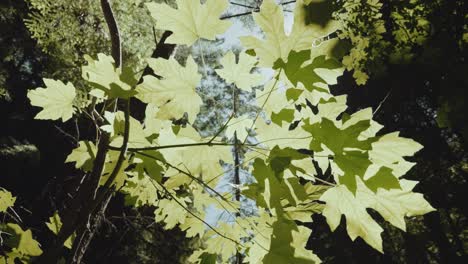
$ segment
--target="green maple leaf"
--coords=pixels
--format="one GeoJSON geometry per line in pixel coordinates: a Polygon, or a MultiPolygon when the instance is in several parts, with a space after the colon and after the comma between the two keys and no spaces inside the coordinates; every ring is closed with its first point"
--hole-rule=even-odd
{"type": "MultiPolygon", "coordinates": [[[[211,230],[206,233],[206,241],[207,247],[206,252],[219,255],[224,263],[228,263],[230,257],[236,254],[237,249],[237,245],[232,241],[218,235],[211,230]]],[[[231,224],[222,222],[217,228],[223,235],[230,238],[235,241],[240,241],[241,234],[243,234],[242,227],[237,224],[231,224]]]]}
{"type": "Polygon", "coordinates": [[[353,76],[355,79],[356,80],[356,84],[361,85],[367,84],[366,83],[369,78],[368,74],[360,70],[355,70],[353,74],[353,76]]]}
{"type": "Polygon", "coordinates": [[[184,222],[185,223],[180,224],[179,227],[181,230],[186,232],[186,236],[189,237],[193,237],[197,236],[202,237],[206,230],[206,227],[204,223],[198,219],[190,215],[188,215],[184,222]]]}
{"type": "Polygon", "coordinates": [[[421,194],[411,192],[417,182],[401,180],[400,184],[402,188],[389,190],[379,189],[376,193],[367,188],[365,184],[357,177],[357,189],[355,195],[342,185],[337,186],[326,191],[320,199],[326,203],[323,213],[332,231],[336,229],[340,223],[342,214],[346,216],[347,231],[351,239],[355,240],[358,236],[364,239],[364,241],[382,253],[382,239],[380,234],[383,230],[371,216],[367,213],[366,208],[372,208],[378,212],[389,222],[400,229],[405,230],[405,216],[421,215],[430,212],[434,210],[421,194]]]}
{"type": "Polygon", "coordinates": [[[135,80],[128,77],[129,73],[125,72],[122,72],[121,68],[116,68],[112,57],[99,52],[97,60],[95,60],[86,54],[85,58],[89,64],[82,67],[82,77],[90,83],[92,84],[95,89],[91,90],[90,94],[98,98],[105,98],[106,96],[109,98],[128,98],[135,95],[136,91],[132,89],[132,85],[134,85],[135,80]]]}
{"type": "Polygon", "coordinates": [[[303,222],[303,223],[312,222],[312,215],[321,213],[323,210],[324,206],[318,203],[315,203],[309,202],[307,203],[299,204],[299,205],[292,207],[288,207],[284,208],[285,214],[291,219],[303,222]]]}
{"type": "Polygon", "coordinates": [[[145,76],[144,81],[141,85],[137,86],[138,93],[136,97],[145,103],[152,103],[160,108],[156,116],[161,119],[181,118],[187,112],[190,123],[194,121],[196,116],[199,112],[202,101],[195,89],[198,85],[201,79],[201,75],[199,74],[197,65],[190,55],[184,68],[173,57],[168,60],[159,58],[149,60],[149,65],[157,75],[162,76],[163,79],[158,79],[152,76],[145,76]]]}
{"type": "Polygon", "coordinates": [[[280,126],[282,125],[283,121],[287,123],[291,123],[294,121],[295,115],[295,110],[293,109],[282,109],[280,112],[276,113],[272,112],[271,117],[272,122],[280,126]]]}
{"type": "MultiPolygon", "coordinates": [[[[188,212],[180,205],[173,199],[162,199],[158,201],[158,205],[154,213],[156,222],[160,222],[164,221],[166,229],[173,229],[176,225],[184,223],[188,212]]],[[[187,199],[177,199],[185,208],[187,208],[187,199]]]]}
{"type": "Polygon", "coordinates": [[[271,162],[268,166],[263,160],[257,158],[254,162],[252,175],[254,176],[257,182],[253,184],[248,185],[248,189],[242,192],[244,195],[257,201],[257,205],[267,209],[280,208],[282,200],[287,200],[290,204],[295,206],[298,202],[306,199],[306,195],[305,191],[295,178],[291,178],[283,179],[283,170],[289,165],[291,158],[289,157],[272,156],[271,162]]]}
{"type": "Polygon", "coordinates": [[[73,107],[73,103],[76,96],[75,88],[72,83],[68,83],[65,85],[62,81],[49,79],[43,79],[46,86],[46,88],[39,88],[29,91],[27,95],[31,102],[31,105],[41,107],[44,109],[36,115],[34,119],[43,119],[56,120],[61,118],[63,123],[73,117],[75,111],[73,107]]]}
{"type": "MultiPolygon", "coordinates": [[[[342,95],[338,96],[332,97],[327,100],[322,99],[318,102],[317,107],[319,113],[315,114],[311,111],[301,111],[301,115],[302,119],[308,119],[310,124],[311,123],[321,122],[322,119],[325,118],[329,120],[337,120],[338,116],[344,112],[347,108],[346,99],[347,101],[347,95],[342,95]]],[[[366,118],[369,119],[371,118],[366,118]]]]}
{"type": "MultiPolygon", "coordinates": [[[[310,55],[311,51],[309,50],[305,50],[298,52],[293,50],[289,54],[286,62],[281,58],[275,62],[273,68],[276,69],[282,68],[284,72],[293,85],[297,87],[298,83],[302,83],[307,90],[310,91],[317,90],[327,92],[327,90],[316,85],[318,83],[327,83],[327,81],[317,74],[316,70],[321,69],[327,69],[332,70],[342,68],[339,62],[333,59],[326,59],[323,55],[314,58],[311,63],[305,63],[311,59],[310,55]]],[[[336,82],[336,77],[334,78],[326,78],[333,83],[336,82]]],[[[318,72],[325,76],[327,75],[320,71],[318,72]]]]}
{"type": "Polygon", "coordinates": [[[276,4],[274,0],[263,0],[259,13],[254,13],[253,16],[255,21],[260,27],[264,33],[266,39],[262,40],[252,36],[241,37],[240,39],[244,47],[255,50],[255,54],[259,57],[260,61],[259,66],[264,67],[272,67],[275,61],[282,58],[285,62],[289,53],[293,50],[297,51],[310,49],[312,43],[315,38],[320,37],[333,31],[331,27],[323,28],[312,25],[306,25],[306,11],[302,0],[296,1],[296,6],[294,12],[294,23],[291,33],[287,36],[284,30],[284,22],[283,7],[276,4]]]}
{"type": "Polygon", "coordinates": [[[2,212],[6,212],[6,211],[8,208],[13,206],[16,200],[16,198],[12,196],[11,192],[5,190],[1,188],[0,189],[0,213],[2,212]]]}
{"type": "Polygon", "coordinates": [[[144,131],[145,136],[151,141],[158,136],[156,135],[159,134],[162,128],[169,127],[173,124],[170,120],[166,120],[158,118],[159,107],[153,104],[147,104],[146,111],[145,109],[144,131]]]}
{"type": "Polygon", "coordinates": [[[92,168],[94,159],[97,151],[96,147],[92,142],[88,141],[80,141],[78,147],[74,149],[73,150],[67,157],[68,158],[64,161],[67,162],[75,162],[75,167],[83,169],[85,171],[90,171],[92,168]]]}
{"type": "Polygon", "coordinates": [[[323,117],[321,123],[307,124],[303,126],[304,130],[311,133],[313,137],[310,146],[313,151],[321,151],[322,149],[321,144],[323,144],[337,155],[341,154],[347,150],[353,150],[357,149],[362,150],[367,150],[371,149],[371,141],[367,140],[359,140],[358,138],[361,133],[369,128],[370,124],[370,120],[364,120],[343,129],[338,128],[333,121],[332,121],[323,117]]]}
{"type": "Polygon", "coordinates": [[[286,148],[282,149],[277,146],[271,150],[267,161],[276,174],[280,174],[284,172],[287,168],[292,169],[297,169],[291,165],[294,160],[300,160],[304,159],[308,157],[307,155],[301,153],[295,149],[290,148],[286,148]]]}
{"type": "Polygon", "coordinates": [[[126,178],[125,184],[122,188],[121,191],[126,194],[126,204],[132,205],[136,207],[140,207],[146,205],[153,205],[156,203],[158,191],[153,182],[151,178],[142,171],[133,174],[133,177],[126,178]]]}
{"type": "Polygon", "coordinates": [[[392,167],[396,163],[404,161],[404,157],[413,155],[417,152],[422,149],[422,145],[411,139],[399,137],[399,132],[393,132],[380,137],[377,141],[372,143],[372,148],[369,152],[370,159],[375,163],[384,166],[392,167]]]}
{"type": "Polygon", "coordinates": [[[301,264],[310,264],[319,263],[320,261],[317,256],[305,249],[308,237],[310,232],[305,231],[309,229],[303,227],[299,230],[298,226],[292,221],[287,219],[283,216],[279,216],[277,221],[274,222],[273,227],[273,231],[271,240],[270,249],[263,259],[263,263],[276,264],[290,263],[301,264]]]}
{"type": "MultiPolygon", "coordinates": [[[[109,124],[100,127],[111,134],[111,141],[110,145],[114,147],[121,147],[123,143],[123,137],[125,129],[125,117],[124,112],[120,111],[113,113],[106,111],[104,115],[109,124]]],[[[130,116],[129,123],[129,136],[128,147],[133,148],[142,148],[147,147],[151,145],[149,141],[146,137],[147,134],[144,130],[143,125],[139,121],[134,118],[130,116]]]]}
{"type": "Polygon", "coordinates": [[[228,6],[228,0],[208,0],[202,5],[199,0],[177,0],[177,9],[172,8],[166,4],[150,3],[146,4],[153,18],[157,21],[156,26],[159,29],[172,31],[174,34],[167,39],[165,43],[180,44],[184,44],[190,46],[197,40],[201,38],[210,40],[214,40],[216,36],[225,32],[230,26],[232,22],[220,20],[220,16],[228,6]]]}
{"type": "Polygon", "coordinates": [[[12,248],[14,253],[18,253],[20,257],[38,256],[42,254],[42,251],[40,247],[38,242],[33,238],[31,230],[23,230],[19,225],[12,223],[8,223],[6,226],[6,232],[13,235],[7,239],[5,243],[12,248]]]}
{"type": "Polygon", "coordinates": [[[290,147],[296,149],[307,149],[311,138],[310,134],[299,126],[293,130],[289,130],[289,124],[283,121],[281,127],[275,123],[266,124],[262,119],[256,121],[256,127],[257,137],[261,143],[271,148],[278,146],[281,148],[285,148],[290,147]]]}
{"type": "Polygon", "coordinates": [[[136,166],[128,174],[133,177],[126,178],[125,184],[122,188],[122,192],[126,194],[126,203],[139,207],[145,205],[156,205],[158,190],[156,186],[161,182],[163,169],[154,158],[147,157],[149,156],[164,160],[161,154],[153,150],[154,151],[144,151],[143,154],[136,153],[132,163],[136,166]]]}
{"type": "Polygon", "coordinates": [[[258,206],[265,208],[274,208],[280,206],[281,198],[285,198],[285,189],[281,185],[278,179],[274,175],[274,171],[262,160],[257,158],[254,162],[253,167],[254,168],[252,173],[256,180],[256,183],[249,185],[247,190],[245,190],[241,193],[252,199],[256,200],[258,206]]]}
{"type": "Polygon", "coordinates": [[[313,184],[310,181],[305,184],[304,189],[305,189],[306,197],[295,206],[289,206],[284,208],[285,215],[290,219],[297,220],[303,222],[303,223],[312,222],[312,215],[323,212],[324,205],[317,202],[321,196],[330,186],[313,184]]]}
{"type": "MultiPolygon", "coordinates": [[[[310,132],[313,137],[310,145],[310,149],[316,152],[323,151],[322,144],[333,152],[333,162],[337,165],[340,172],[339,183],[346,185],[354,193],[356,189],[355,175],[363,178],[371,162],[367,151],[371,149],[371,144],[375,139],[358,140],[359,136],[370,127],[370,120],[362,120],[351,125],[346,126],[342,129],[338,128],[334,122],[323,117],[321,122],[303,126],[304,130],[310,132]]],[[[395,181],[388,181],[388,175],[382,174],[377,174],[387,179],[384,181],[378,181],[380,187],[389,189],[395,187],[395,181]]],[[[373,184],[375,188],[375,183],[371,183],[373,184]]]]}
{"type": "Polygon", "coordinates": [[[239,88],[248,92],[250,92],[253,87],[260,85],[264,79],[262,75],[257,73],[251,73],[252,68],[254,67],[257,62],[256,58],[246,54],[244,51],[239,54],[239,59],[237,63],[235,55],[231,50],[221,59],[221,63],[224,69],[219,69],[215,70],[217,74],[225,80],[229,84],[233,83],[239,88]]]}

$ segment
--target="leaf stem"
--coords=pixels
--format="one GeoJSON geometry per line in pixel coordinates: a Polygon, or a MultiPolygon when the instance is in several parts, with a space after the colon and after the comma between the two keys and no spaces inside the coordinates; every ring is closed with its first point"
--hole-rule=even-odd
{"type": "MultiPolygon", "coordinates": [[[[271,95],[271,94],[275,88],[279,79],[280,75],[282,71],[282,69],[280,69],[275,78],[275,81],[272,87],[267,96],[267,97],[259,110],[258,110],[256,115],[249,130],[250,131],[252,130],[256,122],[256,121],[260,115],[263,110],[263,109],[271,95]]],[[[242,145],[244,145],[248,137],[247,137],[243,140],[242,145]]]]}
{"type": "Polygon", "coordinates": [[[204,57],[203,47],[202,45],[202,41],[200,38],[198,41],[198,46],[202,63],[205,76],[206,78],[208,74],[207,73],[207,69],[204,57]]]}
{"type": "MultiPolygon", "coordinates": [[[[173,200],[186,211],[198,220],[205,224],[206,226],[215,232],[215,233],[224,238],[231,241],[237,245],[243,247],[239,242],[221,233],[215,228],[200,217],[191,211],[185,206],[171,193],[169,191],[166,187],[158,182],[155,182],[163,189],[166,194],[170,196],[172,200],[173,200]]],[[[154,184],[154,180],[150,178],[152,183],[156,189],[156,185],[154,184]]]]}

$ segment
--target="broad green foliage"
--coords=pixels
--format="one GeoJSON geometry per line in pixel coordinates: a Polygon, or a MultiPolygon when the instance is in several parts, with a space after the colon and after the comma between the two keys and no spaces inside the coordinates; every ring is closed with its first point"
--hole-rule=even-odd
{"type": "Polygon", "coordinates": [[[82,77],[92,85],[95,89],[91,90],[90,94],[98,98],[104,98],[105,95],[109,98],[127,98],[135,94],[135,92],[131,90],[131,86],[123,80],[125,77],[122,73],[120,68],[115,68],[113,57],[100,53],[96,61],[88,56],[85,57],[88,62],[88,65],[82,67],[82,77]]]}
{"type": "Polygon", "coordinates": [[[344,30],[339,37],[342,39],[349,39],[352,43],[352,47],[348,55],[343,57],[343,65],[349,70],[354,70],[353,76],[356,80],[356,84],[365,84],[369,77],[367,73],[367,62],[374,60],[378,57],[377,51],[390,43],[383,40],[383,34],[386,30],[381,11],[382,5],[381,1],[377,0],[371,0],[369,1],[347,1],[335,14],[335,18],[341,22],[344,30]],[[361,20],[366,22],[359,22],[361,20]]]}
{"type": "Polygon", "coordinates": [[[162,59],[150,59],[149,64],[156,74],[162,76],[162,79],[158,79],[152,76],[145,76],[142,84],[137,87],[138,95],[135,97],[146,103],[150,103],[160,107],[156,117],[162,119],[181,118],[185,112],[188,114],[189,121],[193,122],[200,109],[202,102],[195,90],[201,80],[201,76],[198,72],[198,67],[192,57],[187,58],[185,67],[181,66],[173,57],[168,60],[162,59]]]}
{"type": "Polygon", "coordinates": [[[332,230],[336,229],[340,222],[342,214],[346,216],[347,230],[352,240],[358,236],[363,238],[369,245],[382,252],[382,241],[380,234],[383,230],[372,218],[367,212],[365,208],[372,208],[378,212],[388,221],[393,225],[405,231],[406,231],[404,217],[409,216],[425,214],[434,210],[424,199],[421,194],[411,192],[417,182],[404,180],[400,181],[401,186],[401,190],[396,189],[388,190],[380,189],[375,193],[368,189],[358,178],[357,190],[354,196],[345,186],[338,186],[327,191],[324,194],[320,199],[327,203],[323,212],[332,230]]]}
{"type": "Polygon", "coordinates": [[[221,63],[224,69],[217,69],[216,71],[220,77],[221,77],[228,83],[233,83],[239,88],[248,92],[251,91],[252,87],[258,86],[263,81],[263,77],[257,73],[250,73],[252,69],[257,63],[257,61],[255,57],[250,56],[244,52],[240,52],[237,64],[234,53],[230,51],[221,59],[221,63]]]}
{"type": "Polygon", "coordinates": [[[280,68],[284,69],[284,72],[293,85],[297,86],[299,82],[302,83],[307,90],[311,91],[315,89],[324,91],[324,88],[314,86],[315,83],[326,83],[319,74],[315,72],[315,69],[337,69],[341,67],[340,63],[332,59],[327,59],[323,56],[315,57],[311,63],[304,66],[304,62],[311,60],[310,54],[310,50],[306,50],[299,52],[292,51],[289,55],[286,63],[281,59],[275,63],[274,68],[280,68]]]}
{"type": "MultiPolygon", "coordinates": [[[[104,117],[109,124],[102,126],[102,129],[110,133],[111,135],[111,146],[118,147],[122,146],[125,124],[124,126],[125,119],[123,111],[118,111],[114,113],[106,111],[104,114],[104,117]]],[[[131,117],[129,123],[130,130],[132,131],[129,136],[129,141],[128,143],[129,147],[143,147],[148,145],[150,141],[146,137],[146,133],[141,123],[137,120],[131,117]]]]}
{"type": "MultiPolygon", "coordinates": [[[[244,46],[255,52],[241,52],[237,62],[233,52],[228,52],[221,61],[222,68],[215,70],[225,83],[245,92],[255,92],[258,111],[255,116],[233,114],[217,132],[210,136],[201,135],[193,126],[202,105],[202,101],[197,89],[208,78],[207,73],[201,74],[195,60],[188,54],[184,67],[173,57],[166,59],[149,59],[149,65],[157,76],[144,75],[142,84],[136,84],[137,76],[115,67],[110,56],[99,54],[96,61],[88,57],[88,64],[82,68],[82,77],[95,88],[89,94],[107,103],[114,98],[136,98],[147,104],[143,123],[131,116],[126,120],[127,109],[119,111],[104,107],[105,124],[99,129],[110,134],[111,149],[107,154],[100,184],[107,182],[120,154],[125,153],[125,159],[111,186],[125,195],[127,204],[135,207],[148,206],[154,209],[155,221],[163,223],[166,229],[178,227],[186,232],[186,236],[200,238],[200,246],[189,259],[193,263],[230,263],[238,253],[248,263],[320,263],[319,258],[304,247],[312,231],[299,223],[310,222],[312,214],[324,214],[332,230],[336,229],[344,214],[349,235],[353,240],[359,236],[377,250],[382,251],[381,226],[366,212],[368,208],[375,209],[388,223],[405,230],[405,216],[421,215],[434,210],[421,195],[411,191],[417,183],[400,178],[415,164],[405,160],[423,147],[413,140],[400,137],[398,133],[377,134],[383,126],[372,120],[372,109],[368,108],[351,114],[346,113],[346,96],[332,96],[328,85],[337,84],[337,78],[344,70],[336,60],[314,50],[312,46],[317,25],[306,25],[303,1],[298,1],[294,13],[294,24],[290,34],[285,34],[282,8],[272,0],[265,0],[254,18],[265,34],[265,41],[249,36],[241,38],[244,46]],[[249,216],[240,211],[241,201],[233,199],[233,192],[215,189],[223,175],[234,169],[236,165],[252,173],[254,181],[236,186],[243,197],[256,203],[256,213],[249,216]],[[274,74],[263,87],[251,91],[263,81],[260,74],[252,73],[256,66],[269,68],[274,74]],[[228,219],[218,219],[213,225],[205,223],[208,208],[218,208],[228,219]],[[233,160],[232,150],[234,146],[242,150],[243,158],[238,165],[233,160]],[[121,153],[125,132],[129,132],[128,151],[121,153]],[[126,121],[131,129],[125,131],[126,121]],[[234,134],[239,140],[233,143],[234,134]]],[[[173,31],[172,43],[191,45],[200,38],[213,39],[227,29],[229,23],[218,19],[227,6],[227,1],[208,0],[203,5],[197,0],[179,0],[175,10],[163,4],[147,4],[159,28],[173,31]]],[[[89,141],[80,141],[78,146],[67,158],[67,162],[75,162],[75,167],[86,172],[90,170],[96,154],[96,144],[89,141]]],[[[56,106],[55,112],[73,112],[72,102],[56,106]]],[[[57,94],[54,89],[39,89],[29,93],[57,94]]],[[[49,228],[55,233],[60,227],[56,225],[49,228]]],[[[71,113],[62,120],[66,121],[71,117],[71,113]]],[[[58,116],[44,116],[50,120],[58,116]]],[[[53,217],[50,223],[59,221],[53,217]]]]}
{"type": "Polygon", "coordinates": [[[79,146],[70,153],[65,161],[66,162],[74,162],[76,168],[80,168],[85,171],[90,171],[92,168],[92,162],[94,159],[96,152],[96,147],[92,142],[86,141],[80,141],[79,146]]]}
{"type": "MultiPolygon", "coordinates": [[[[79,67],[85,63],[84,54],[94,55],[100,52],[110,53],[110,36],[101,8],[100,2],[92,0],[27,0],[31,13],[25,20],[25,24],[40,47],[48,56],[53,67],[46,68],[47,73],[54,77],[67,78],[72,81],[81,91],[83,83],[79,74],[79,67]]],[[[123,58],[127,66],[133,67],[137,72],[147,65],[143,59],[150,56],[154,46],[154,34],[152,26],[153,21],[144,3],[150,0],[121,0],[112,2],[112,7],[119,24],[120,33],[123,40],[122,46],[124,51],[123,58]]]]}
{"type": "Polygon", "coordinates": [[[23,263],[28,263],[29,258],[33,256],[38,256],[42,254],[42,250],[41,250],[37,241],[33,239],[31,230],[24,230],[17,224],[12,223],[8,223],[5,227],[2,226],[3,231],[12,235],[5,242],[12,250],[5,256],[1,256],[0,261],[4,261],[6,263],[14,262],[15,259],[17,259],[23,263]]]}
{"type": "Polygon", "coordinates": [[[297,0],[294,12],[294,22],[292,30],[290,34],[286,34],[284,30],[284,18],[282,8],[276,4],[274,0],[265,0],[261,6],[260,12],[253,15],[255,21],[263,31],[266,39],[262,40],[252,36],[241,37],[242,44],[248,49],[253,49],[260,60],[259,66],[264,67],[272,67],[275,62],[279,59],[286,60],[291,50],[299,51],[310,49],[312,41],[322,33],[318,28],[305,25],[305,11],[302,0],[297,0]]]}
{"type": "Polygon", "coordinates": [[[231,22],[227,21],[223,21],[219,19],[222,12],[224,12],[228,5],[228,0],[209,0],[204,4],[200,4],[200,0],[177,0],[177,9],[174,9],[165,4],[148,3],[147,6],[156,22],[157,29],[170,30],[175,34],[167,39],[166,43],[183,44],[190,46],[197,40],[201,38],[210,40],[214,40],[216,36],[225,32],[230,27],[231,22]]]}
{"type": "Polygon", "coordinates": [[[311,264],[321,262],[314,254],[304,249],[306,243],[311,231],[301,226],[300,228],[292,221],[285,218],[281,218],[273,224],[273,229],[272,238],[273,236],[268,254],[264,256],[263,262],[266,263],[278,264],[285,263],[311,264]]]}
{"type": "Polygon", "coordinates": [[[73,103],[76,95],[75,88],[72,83],[68,83],[65,85],[62,81],[58,81],[50,79],[44,79],[44,82],[47,88],[41,88],[29,91],[28,96],[31,102],[31,105],[42,107],[44,109],[36,115],[35,119],[47,119],[56,120],[61,118],[63,122],[64,122],[70,119],[75,111],[73,107],[73,103]]]}
{"type": "Polygon", "coordinates": [[[437,1],[422,1],[418,0],[404,1],[392,1],[388,3],[385,12],[383,5],[385,1],[375,0],[355,0],[343,1],[327,0],[323,1],[309,0],[305,2],[308,6],[307,11],[311,24],[330,24],[335,26],[313,41],[316,51],[331,53],[340,53],[339,57],[347,70],[352,71],[357,84],[362,85],[366,83],[370,75],[383,73],[387,63],[397,64],[408,63],[416,56],[415,48],[421,48],[431,33],[431,26],[427,18],[432,9],[438,8],[437,1]],[[332,33],[336,33],[338,37],[328,38],[332,33]]]}
{"type": "MultiPolygon", "coordinates": [[[[77,95],[75,101],[77,108],[89,105],[92,99],[87,92],[94,88],[81,77],[80,67],[87,63],[84,54],[95,56],[99,53],[109,54],[111,49],[109,32],[101,8],[100,1],[88,0],[25,0],[30,14],[24,18],[25,25],[30,32],[30,36],[34,39],[47,58],[47,63],[43,64],[44,69],[40,70],[41,74],[49,78],[66,80],[74,84],[77,95]]],[[[122,57],[126,67],[132,68],[135,73],[141,71],[146,65],[144,58],[148,58],[153,52],[155,44],[154,40],[155,36],[152,19],[144,3],[152,0],[135,1],[131,0],[112,1],[112,8],[116,18],[119,22],[119,31],[121,36],[123,52],[122,57]]],[[[41,54],[40,60],[44,59],[41,54]]],[[[156,32],[157,36],[161,32],[156,32]]]]}
{"type": "Polygon", "coordinates": [[[17,214],[13,208],[16,198],[8,191],[0,187],[0,215],[2,219],[0,223],[0,246],[2,253],[0,256],[0,264],[13,263],[18,263],[16,261],[23,263],[30,263],[30,258],[41,255],[42,251],[38,242],[33,238],[31,230],[23,230],[21,226],[12,222],[5,222],[10,218],[6,211],[9,209],[15,214],[17,214]]]}

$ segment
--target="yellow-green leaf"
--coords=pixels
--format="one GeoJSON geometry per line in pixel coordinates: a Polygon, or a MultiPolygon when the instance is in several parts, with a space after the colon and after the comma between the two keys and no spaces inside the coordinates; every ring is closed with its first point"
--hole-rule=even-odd
{"type": "Polygon", "coordinates": [[[122,72],[120,68],[116,68],[112,57],[99,52],[97,60],[95,60],[86,54],[85,58],[89,64],[82,67],[82,77],[93,85],[96,89],[91,90],[90,94],[98,98],[104,98],[107,96],[110,98],[127,98],[136,94],[136,93],[128,83],[122,81],[121,76],[122,72]]]}
{"type": "Polygon", "coordinates": [[[372,218],[367,212],[365,207],[361,204],[347,187],[343,185],[339,185],[326,191],[321,197],[320,200],[326,202],[326,205],[323,211],[323,214],[326,218],[327,222],[333,232],[337,228],[340,223],[342,214],[346,216],[347,231],[350,237],[354,241],[359,236],[368,244],[382,253],[382,239],[380,235],[383,230],[372,218]]]}
{"type": "Polygon", "coordinates": [[[422,194],[411,192],[417,182],[413,181],[401,180],[399,183],[402,189],[390,189],[392,190],[379,189],[375,192],[371,190],[356,176],[357,186],[356,194],[354,195],[343,185],[339,185],[326,191],[319,200],[326,202],[325,208],[323,212],[331,229],[334,231],[340,222],[342,214],[346,216],[347,230],[350,237],[353,240],[358,236],[362,237],[369,245],[382,252],[382,240],[380,236],[382,229],[374,219],[367,213],[366,208],[371,208],[377,211],[382,217],[393,225],[405,231],[406,227],[404,217],[409,216],[422,215],[435,210],[423,197],[422,194]]]}
{"type": "Polygon", "coordinates": [[[92,142],[88,141],[80,141],[78,147],[74,149],[73,150],[67,157],[68,158],[64,161],[67,162],[75,162],[75,167],[83,169],[85,171],[90,171],[92,168],[93,162],[97,151],[96,147],[92,142]]]}
{"type": "Polygon", "coordinates": [[[32,237],[32,233],[29,229],[25,231],[18,225],[13,223],[9,223],[5,226],[7,226],[7,232],[13,235],[12,237],[8,239],[7,244],[12,247],[14,252],[18,253],[22,256],[38,256],[42,254],[42,251],[40,247],[38,242],[32,237]]]}
{"type": "Polygon", "coordinates": [[[190,46],[197,40],[201,38],[210,40],[214,40],[216,36],[225,32],[231,25],[231,21],[219,20],[220,16],[228,6],[228,0],[208,0],[202,5],[199,0],[177,0],[177,9],[172,8],[166,4],[150,3],[146,4],[152,16],[156,21],[156,28],[164,30],[169,30],[174,33],[166,41],[166,43],[183,44],[190,46]]]}
{"type": "Polygon", "coordinates": [[[246,54],[245,52],[240,52],[237,64],[235,55],[231,50],[221,59],[221,63],[224,69],[217,69],[216,72],[220,76],[229,84],[233,83],[239,88],[246,91],[250,92],[253,87],[260,85],[263,80],[262,74],[255,73],[251,73],[252,69],[257,62],[256,58],[246,54]]]}
{"type": "Polygon", "coordinates": [[[173,57],[168,60],[159,58],[150,60],[149,65],[157,75],[161,75],[163,79],[158,79],[152,76],[145,76],[142,84],[137,87],[138,93],[136,97],[146,103],[151,103],[159,107],[156,117],[161,119],[180,118],[187,112],[190,123],[194,121],[196,116],[199,112],[202,101],[195,89],[201,80],[201,75],[199,74],[197,65],[191,56],[189,56],[185,67],[181,66],[173,57]]]}
{"type": "Polygon", "coordinates": [[[288,54],[292,50],[299,51],[311,48],[313,40],[318,37],[322,37],[325,34],[331,33],[336,27],[337,23],[331,23],[324,28],[316,25],[307,25],[305,20],[306,14],[303,1],[301,0],[296,1],[296,7],[294,11],[294,23],[291,33],[287,36],[284,30],[284,22],[283,7],[275,3],[275,0],[264,0],[259,13],[254,13],[253,17],[256,22],[261,28],[265,35],[265,39],[261,40],[252,36],[240,37],[242,44],[248,49],[254,49],[256,54],[260,59],[260,67],[271,67],[275,61],[281,58],[286,62],[288,54]]]}
{"type": "Polygon", "coordinates": [[[372,143],[372,150],[369,151],[369,158],[375,163],[384,166],[392,167],[396,163],[404,160],[404,156],[410,156],[414,155],[417,151],[421,150],[423,146],[415,141],[407,138],[399,137],[399,132],[394,132],[385,135],[379,138],[377,142],[372,143]]]}
{"type": "Polygon", "coordinates": [[[8,208],[13,206],[16,200],[16,198],[12,196],[12,195],[10,192],[0,188],[0,213],[2,212],[6,212],[6,211],[8,208]]]}
{"type": "Polygon", "coordinates": [[[61,118],[63,122],[69,120],[73,115],[75,111],[73,107],[73,102],[76,95],[75,87],[70,82],[65,85],[61,80],[43,79],[46,86],[46,88],[39,88],[29,91],[27,95],[31,102],[31,105],[41,107],[44,109],[36,115],[34,119],[43,119],[56,120],[61,118]]]}

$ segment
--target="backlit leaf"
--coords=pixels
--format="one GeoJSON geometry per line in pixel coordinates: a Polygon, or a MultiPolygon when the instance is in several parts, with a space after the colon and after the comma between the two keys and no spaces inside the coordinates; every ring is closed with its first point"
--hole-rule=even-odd
{"type": "Polygon", "coordinates": [[[177,0],[177,9],[172,8],[166,4],[150,3],[146,4],[152,16],[156,21],[156,27],[159,29],[172,31],[174,34],[167,39],[165,43],[182,44],[190,46],[197,40],[201,38],[210,40],[214,40],[216,36],[225,32],[230,26],[232,22],[220,20],[220,16],[228,6],[228,0],[207,0],[204,4],[200,4],[200,0],[177,0]]]}
{"type": "Polygon", "coordinates": [[[62,81],[49,79],[43,79],[46,86],[46,88],[38,88],[34,90],[30,90],[27,95],[31,102],[31,105],[41,107],[44,109],[35,116],[36,119],[45,119],[56,120],[61,118],[63,123],[73,117],[75,111],[73,107],[73,102],[75,98],[76,94],[75,88],[72,83],[68,83],[65,85],[62,81]]]}

